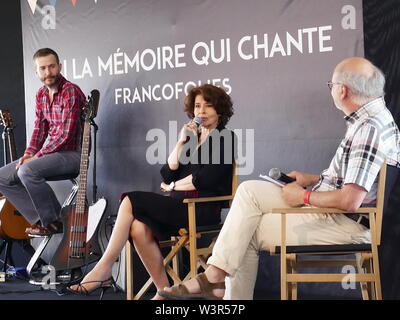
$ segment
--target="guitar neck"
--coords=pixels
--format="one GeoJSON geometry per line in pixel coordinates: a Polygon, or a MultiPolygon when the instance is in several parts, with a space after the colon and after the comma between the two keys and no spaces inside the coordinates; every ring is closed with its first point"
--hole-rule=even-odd
{"type": "Polygon", "coordinates": [[[9,151],[10,158],[10,162],[12,162],[16,160],[17,158],[16,146],[15,141],[13,130],[14,129],[10,128],[7,131],[7,136],[9,151]]]}
{"type": "Polygon", "coordinates": [[[84,125],[84,129],[83,136],[81,156],[80,169],[79,187],[78,188],[76,204],[76,212],[82,214],[85,212],[86,204],[86,196],[87,182],[88,164],[89,160],[90,140],[90,124],[87,120],[84,125]]]}

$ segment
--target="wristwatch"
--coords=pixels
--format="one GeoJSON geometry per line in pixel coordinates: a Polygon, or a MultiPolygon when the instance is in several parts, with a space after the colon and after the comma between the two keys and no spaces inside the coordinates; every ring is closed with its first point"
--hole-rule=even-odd
{"type": "Polygon", "coordinates": [[[170,192],[171,191],[173,191],[175,187],[175,183],[173,180],[169,185],[170,192]]]}

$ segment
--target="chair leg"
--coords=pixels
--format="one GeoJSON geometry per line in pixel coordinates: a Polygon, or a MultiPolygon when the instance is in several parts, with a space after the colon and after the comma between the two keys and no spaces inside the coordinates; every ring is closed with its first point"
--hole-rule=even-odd
{"type": "MultiPolygon", "coordinates": [[[[288,272],[289,273],[293,274],[297,273],[296,263],[297,261],[297,257],[295,254],[291,254],[287,256],[289,260],[288,267],[289,265],[288,272]]],[[[289,292],[289,299],[292,300],[297,300],[297,286],[298,286],[297,282],[292,282],[294,283],[290,283],[289,292]]]]}
{"type": "MultiPolygon", "coordinates": [[[[175,273],[179,278],[180,276],[180,272],[179,267],[180,269],[180,262],[179,264],[180,258],[181,251],[180,251],[175,255],[174,256],[172,260],[172,268],[175,273]]],[[[175,237],[171,237],[171,240],[175,242],[177,242],[177,238],[175,237]]],[[[175,282],[174,280],[174,284],[177,284],[176,280],[175,282]]]]}
{"type": "Polygon", "coordinates": [[[291,292],[291,283],[287,283],[287,275],[290,269],[289,268],[289,262],[287,258],[287,255],[281,253],[281,300],[286,300],[290,299],[289,292],[291,292]]]}
{"type": "MultiPolygon", "coordinates": [[[[368,295],[371,300],[375,300],[376,298],[375,291],[375,287],[374,282],[368,282],[367,286],[368,294],[368,295]]],[[[372,274],[373,272],[373,265],[372,258],[369,258],[366,264],[366,271],[367,273],[372,274]]]]}
{"type": "Polygon", "coordinates": [[[281,265],[280,267],[281,271],[281,300],[287,300],[288,298],[288,292],[287,271],[287,265],[286,242],[286,216],[285,214],[281,214],[281,251],[280,255],[281,265]]]}
{"type": "Polygon", "coordinates": [[[372,264],[373,272],[375,277],[374,288],[375,288],[374,293],[375,291],[375,296],[376,300],[382,300],[381,284],[380,280],[379,261],[377,254],[377,249],[374,253],[373,251],[372,264]]]}
{"type": "Polygon", "coordinates": [[[125,246],[126,262],[126,286],[127,300],[132,300],[134,299],[134,295],[133,274],[133,249],[131,244],[128,240],[125,246]]]}
{"type": "MultiPolygon", "coordinates": [[[[293,299],[292,294],[293,287],[294,283],[288,282],[287,285],[287,298],[288,300],[292,300],[293,299]]],[[[289,262],[287,265],[287,274],[289,274],[293,271],[292,270],[289,262]]]]}
{"type": "Polygon", "coordinates": [[[188,211],[189,217],[188,215],[189,231],[189,244],[190,252],[189,256],[190,262],[190,275],[192,278],[196,277],[197,273],[197,234],[196,230],[195,209],[195,204],[193,203],[189,203],[188,207],[188,211]]]}
{"type": "Polygon", "coordinates": [[[376,224],[375,215],[371,214],[369,214],[370,224],[371,236],[372,266],[374,277],[375,296],[377,300],[382,300],[381,285],[380,278],[379,261],[378,254],[377,241],[376,224]]]}
{"type": "MultiPolygon", "coordinates": [[[[368,273],[363,266],[365,263],[364,257],[360,253],[356,253],[356,258],[357,270],[359,274],[364,273],[368,273]]],[[[368,283],[366,282],[360,282],[360,287],[363,301],[364,300],[369,300],[368,283]]]]}
{"type": "MultiPolygon", "coordinates": [[[[173,280],[174,284],[178,284],[182,282],[179,276],[179,267],[178,256],[189,240],[189,238],[187,234],[177,237],[171,237],[171,240],[160,243],[160,247],[169,247],[171,249],[167,255],[163,260],[163,264],[166,272],[169,277],[173,280]]],[[[144,294],[148,291],[153,284],[152,278],[149,278],[147,281],[135,295],[134,289],[133,274],[134,248],[128,240],[125,245],[126,263],[126,284],[127,300],[137,300],[141,299],[144,294]]]]}

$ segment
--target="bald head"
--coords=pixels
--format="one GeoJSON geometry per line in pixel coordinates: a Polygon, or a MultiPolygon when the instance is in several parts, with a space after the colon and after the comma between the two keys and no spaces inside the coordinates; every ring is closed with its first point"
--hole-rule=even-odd
{"type": "Polygon", "coordinates": [[[342,72],[347,71],[352,73],[357,74],[366,78],[370,78],[373,74],[374,70],[374,67],[372,63],[368,60],[364,58],[358,57],[352,57],[346,59],[342,61],[336,66],[335,71],[336,72],[342,72]]]}
{"type": "Polygon", "coordinates": [[[384,91],[385,79],[383,73],[367,59],[359,57],[351,57],[340,62],[335,68],[333,76],[334,82],[338,82],[344,84],[351,92],[351,97],[354,103],[359,105],[363,105],[374,99],[375,99],[384,95],[384,91]]]}

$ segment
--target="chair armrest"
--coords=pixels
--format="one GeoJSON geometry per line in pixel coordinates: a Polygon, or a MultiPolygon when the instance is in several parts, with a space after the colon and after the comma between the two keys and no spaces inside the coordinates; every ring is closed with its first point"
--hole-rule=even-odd
{"type": "Polygon", "coordinates": [[[227,196],[218,196],[212,197],[194,198],[189,198],[183,199],[183,203],[196,203],[207,202],[226,201],[231,200],[233,199],[233,195],[229,195],[227,196]]]}
{"type": "Polygon", "coordinates": [[[377,212],[375,207],[365,207],[357,209],[356,211],[350,212],[335,208],[326,208],[306,207],[302,207],[300,208],[272,208],[271,213],[275,214],[279,214],[283,213],[288,214],[304,214],[317,213],[340,214],[366,214],[373,213],[377,212]]]}

